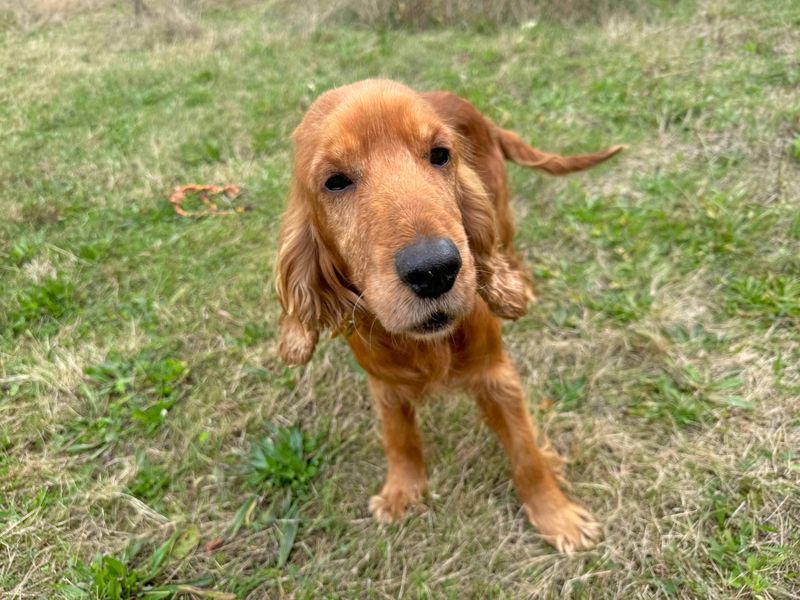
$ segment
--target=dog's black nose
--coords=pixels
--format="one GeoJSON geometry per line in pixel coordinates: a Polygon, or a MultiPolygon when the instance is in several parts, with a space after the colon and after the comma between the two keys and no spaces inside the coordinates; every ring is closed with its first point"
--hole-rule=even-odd
{"type": "Polygon", "coordinates": [[[458,249],[450,239],[423,237],[400,250],[395,256],[395,266],[400,279],[411,288],[416,295],[423,298],[435,298],[447,292],[452,288],[462,264],[458,249]]]}

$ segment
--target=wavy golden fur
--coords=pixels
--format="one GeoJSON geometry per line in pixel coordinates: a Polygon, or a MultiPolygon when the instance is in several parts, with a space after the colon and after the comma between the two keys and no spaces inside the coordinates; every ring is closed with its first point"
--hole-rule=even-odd
{"type": "Polygon", "coordinates": [[[439,389],[457,387],[472,392],[489,426],[494,430],[510,458],[512,475],[530,521],[552,545],[567,552],[592,546],[602,531],[589,513],[561,493],[555,457],[538,446],[518,375],[503,349],[499,318],[514,319],[524,315],[533,296],[533,285],[513,246],[514,224],[508,201],[505,160],[558,175],[589,168],[620,152],[622,145],[592,154],[567,157],[544,153],[526,144],[517,134],[494,125],[465,100],[448,92],[418,93],[396,82],[368,80],[324,92],[312,105],[294,134],[294,171],[276,265],[276,284],[282,308],[278,354],[291,366],[309,361],[322,331],[343,333],[364,371],[382,423],[388,474],[381,493],[370,500],[370,509],[378,520],[389,521],[402,517],[409,505],[419,501],[427,480],[421,442],[415,423],[415,409],[426,396],[439,389]],[[398,276],[395,255],[421,236],[449,239],[457,248],[461,266],[451,289],[437,298],[419,297],[398,276]],[[431,150],[445,148],[450,160],[444,165],[432,165],[431,150]],[[351,184],[331,192],[326,182],[341,175],[351,184]],[[424,325],[435,315],[446,324],[433,332],[424,325]]]}

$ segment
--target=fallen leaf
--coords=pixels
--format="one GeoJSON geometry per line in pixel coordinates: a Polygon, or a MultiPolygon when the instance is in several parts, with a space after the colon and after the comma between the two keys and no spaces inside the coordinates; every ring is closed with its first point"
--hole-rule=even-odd
{"type": "Polygon", "coordinates": [[[555,406],[555,402],[549,398],[542,398],[538,404],[538,408],[543,411],[547,411],[555,406]]]}
{"type": "Polygon", "coordinates": [[[225,539],[221,537],[217,537],[207,542],[204,547],[207,552],[210,552],[220,547],[225,543],[225,539]]]}

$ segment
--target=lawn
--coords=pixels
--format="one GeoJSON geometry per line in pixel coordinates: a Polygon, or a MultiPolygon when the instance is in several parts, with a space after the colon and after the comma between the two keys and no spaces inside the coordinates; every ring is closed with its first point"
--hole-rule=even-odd
{"type": "Polygon", "coordinates": [[[797,598],[800,590],[800,8],[795,0],[719,0],[649,4],[605,14],[506,22],[472,20],[466,25],[357,21],[355,12],[300,8],[288,2],[151,3],[137,21],[128,1],[0,2],[0,596],[11,598],[263,597],[336,598],[797,598]],[[589,173],[559,179],[509,166],[519,246],[536,278],[539,300],[523,320],[505,325],[505,338],[542,432],[567,459],[574,494],[605,524],[605,539],[597,548],[571,556],[557,555],[528,525],[511,484],[505,456],[466,397],[439,398],[421,412],[431,484],[424,508],[397,525],[379,526],[366,506],[383,481],[384,457],[363,374],[340,339],[324,340],[309,366],[289,371],[275,357],[278,305],[271,281],[277,233],[290,175],[290,134],[315,96],[334,86],[373,76],[392,77],[421,90],[448,89],[469,99],[491,118],[546,150],[575,153],[626,142],[626,153],[589,173]],[[175,185],[237,183],[244,193],[231,203],[247,211],[197,220],[176,215],[167,200],[175,185]]]}

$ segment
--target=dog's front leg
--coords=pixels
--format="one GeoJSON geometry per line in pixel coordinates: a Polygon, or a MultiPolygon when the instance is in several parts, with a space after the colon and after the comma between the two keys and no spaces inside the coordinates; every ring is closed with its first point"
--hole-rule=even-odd
{"type": "Polygon", "coordinates": [[[393,386],[371,377],[369,381],[369,386],[382,423],[383,441],[387,464],[387,477],[381,493],[371,498],[369,507],[376,519],[383,522],[391,522],[401,518],[409,505],[419,502],[426,483],[426,475],[421,440],[416,424],[413,392],[398,386],[393,386]]]}
{"type": "Polygon", "coordinates": [[[530,522],[540,531],[544,539],[561,551],[568,552],[592,547],[601,535],[601,527],[587,511],[567,498],[559,488],[557,475],[553,469],[554,457],[549,456],[538,447],[533,423],[526,405],[518,374],[504,353],[500,359],[475,378],[470,386],[487,423],[494,430],[510,459],[513,479],[530,522]]]}

